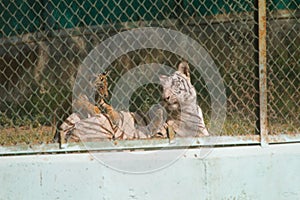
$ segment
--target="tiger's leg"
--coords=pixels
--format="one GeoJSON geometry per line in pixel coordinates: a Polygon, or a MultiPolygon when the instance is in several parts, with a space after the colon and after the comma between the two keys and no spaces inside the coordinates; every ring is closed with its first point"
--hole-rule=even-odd
{"type": "Polygon", "coordinates": [[[85,95],[80,95],[78,99],[74,100],[73,104],[73,108],[76,113],[79,113],[82,118],[84,118],[96,115],[101,113],[100,109],[89,101],[88,97],[85,95]]]}
{"type": "Polygon", "coordinates": [[[100,109],[96,106],[93,106],[94,112],[96,114],[100,114],[101,113],[100,109]]]}
{"type": "Polygon", "coordinates": [[[100,101],[100,106],[104,108],[106,111],[108,115],[114,124],[118,124],[118,123],[120,119],[120,114],[116,111],[114,110],[112,106],[106,103],[105,102],[102,98],[100,101]]]}
{"type": "Polygon", "coordinates": [[[60,140],[59,147],[62,148],[63,148],[63,147],[66,142],[66,136],[65,132],[60,130],[59,132],[60,136],[60,140]]]}
{"type": "Polygon", "coordinates": [[[147,127],[152,137],[158,133],[163,136],[167,134],[163,132],[166,130],[164,126],[165,123],[167,118],[167,114],[164,108],[160,105],[152,105],[147,114],[150,120],[147,127]]]}
{"type": "Polygon", "coordinates": [[[202,111],[200,107],[198,105],[197,107],[197,111],[200,118],[200,124],[199,122],[200,128],[200,133],[201,133],[205,136],[209,136],[209,133],[205,125],[205,124],[202,111]]]}
{"type": "Polygon", "coordinates": [[[171,143],[174,143],[175,134],[176,134],[174,130],[174,121],[172,120],[168,120],[166,124],[167,124],[167,135],[169,139],[170,144],[171,143]]]}
{"type": "Polygon", "coordinates": [[[60,139],[61,137],[60,145],[60,149],[66,143],[70,134],[74,128],[75,124],[81,120],[78,114],[74,113],[73,113],[60,125],[59,129],[60,139]]]}
{"type": "Polygon", "coordinates": [[[174,143],[174,139],[176,134],[174,130],[173,124],[174,122],[170,120],[165,123],[164,124],[157,132],[158,133],[153,136],[156,137],[160,137],[158,136],[165,138],[169,138],[169,143],[174,143]]]}

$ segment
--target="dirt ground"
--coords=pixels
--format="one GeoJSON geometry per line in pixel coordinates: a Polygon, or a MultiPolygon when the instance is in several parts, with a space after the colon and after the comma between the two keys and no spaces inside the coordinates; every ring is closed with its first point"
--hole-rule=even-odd
{"type": "Polygon", "coordinates": [[[7,146],[21,144],[33,144],[52,143],[53,141],[54,131],[52,127],[50,126],[40,126],[36,128],[33,128],[29,126],[21,126],[23,127],[5,128],[1,128],[0,131],[0,145],[3,146],[7,146]]]}

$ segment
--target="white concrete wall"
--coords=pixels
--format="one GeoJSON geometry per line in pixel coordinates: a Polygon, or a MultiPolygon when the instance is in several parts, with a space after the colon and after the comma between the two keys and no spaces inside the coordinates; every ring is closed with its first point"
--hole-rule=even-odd
{"type": "Polygon", "coordinates": [[[258,146],[222,147],[211,149],[165,150],[154,152],[150,151],[141,153],[117,152],[87,153],[59,154],[37,155],[7,156],[0,157],[0,199],[6,200],[11,199],[92,199],[156,199],[168,199],[172,200],[193,199],[247,199],[270,199],[274,200],[279,199],[300,199],[300,177],[298,172],[300,168],[300,144],[286,144],[284,145],[272,145],[266,148],[258,146]],[[144,172],[135,174],[125,172],[126,171],[144,172]]]}

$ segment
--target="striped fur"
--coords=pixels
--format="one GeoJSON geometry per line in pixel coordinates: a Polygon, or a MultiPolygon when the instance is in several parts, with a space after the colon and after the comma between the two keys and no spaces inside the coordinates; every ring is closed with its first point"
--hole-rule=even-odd
{"type": "Polygon", "coordinates": [[[100,105],[105,111],[103,114],[98,107],[91,103],[86,95],[80,95],[73,103],[73,108],[74,112],[63,122],[59,128],[60,132],[61,139],[61,143],[64,143],[68,141],[95,141],[109,139],[125,139],[146,138],[150,137],[150,134],[144,132],[136,127],[136,122],[137,116],[133,113],[130,112],[116,111],[109,104],[105,103],[104,98],[108,96],[107,73],[103,73],[98,76],[95,81],[94,84],[99,94],[98,97],[99,97],[98,101],[100,105]]]}
{"type": "Polygon", "coordinates": [[[168,115],[167,124],[172,125],[176,135],[181,137],[188,136],[195,136],[201,134],[205,135],[209,135],[204,123],[203,116],[201,108],[197,104],[197,98],[195,89],[191,83],[190,78],[189,66],[187,62],[181,62],[178,66],[178,70],[174,74],[170,76],[160,76],[160,82],[163,87],[163,91],[162,95],[164,107],[167,109],[168,115]]]}

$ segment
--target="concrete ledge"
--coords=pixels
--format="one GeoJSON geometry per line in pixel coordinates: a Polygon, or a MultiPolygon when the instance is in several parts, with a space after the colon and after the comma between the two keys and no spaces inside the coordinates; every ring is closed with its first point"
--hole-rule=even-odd
{"type": "Polygon", "coordinates": [[[300,199],[300,176],[296,175],[300,165],[300,144],[282,144],[280,145],[271,145],[265,149],[258,146],[249,146],[189,149],[185,150],[180,149],[153,151],[101,152],[42,155],[1,156],[0,169],[0,199],[124,199],[236,199],[300,199]]]}

